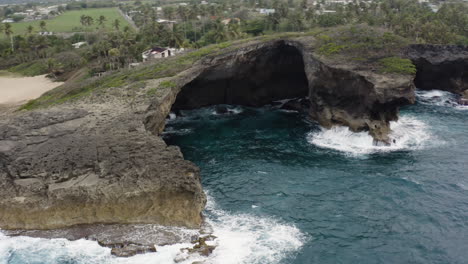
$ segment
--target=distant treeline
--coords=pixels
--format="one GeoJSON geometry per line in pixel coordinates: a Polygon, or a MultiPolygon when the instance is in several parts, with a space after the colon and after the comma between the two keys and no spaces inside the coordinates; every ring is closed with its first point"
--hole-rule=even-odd
{"type": "Polygon", "coordinates": [[[67,10],[77,10],[89,8],[102,8],[113,7],[117,6],[117,4],[113,2],[109,1],[103,2],[105,1],[101,2],[75,2],[67,4],[66,7],[67,10]]]}

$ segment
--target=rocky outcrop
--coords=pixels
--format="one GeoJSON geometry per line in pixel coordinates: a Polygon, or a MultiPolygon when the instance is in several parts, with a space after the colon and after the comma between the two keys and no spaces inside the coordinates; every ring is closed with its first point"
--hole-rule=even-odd
{"type": "Polygon", "coordinates": [[[419,89],[430,90],[434,89],[443,90],[462,95],[467,99],[468,81],[468,46],[432,45],[410,45],[406,52],[406,56],[411,59],[416,66],[417,72],[415,80],[415,84],[419,89]]]}
{"type": "MultiPolygon", "coordinates": [[[[173,110],[190,109],[219,104],[230,104],[250,106],[261,106],[277,100],[292,98],[309,98],[310,104],[309,115],[326,128],[335,125],[346,125],[354,131],[368,131],[378,141],[389,142],[389,122],[398,119],[398,110],[401,105],[414,103],[414,94],[413,75],[387,74],[379,73],[365,65],[331,61],[318,55],[310,44],[313,39],[305,38],[295,40],[283,40],[257,43],[204,59],[196,65],[194,70],[174,87],[170,96],[173,110]]],[[[146,119],[146,127],[157,134],[162,131],[164,124],[156,124],[155,120],[160,120],[160,114],[168,115],[168,106],[156,101],[149,109],[146,119]]]]}
{"type": "Polygon", "coordinates": [[[198,228],[202,221],[201,213],[205,204],[205,197],[200,182],[199,170],[194,164],[185,160],[177,147],[167,146],[161,138],[153,136],[145,130],[142,120],[150,99],[146,94],[148,87],[154,87],[150,81],[147,88],[142,88],[135,94],[129,95],[136,89],[116,88],[108,93],[77,102],[41,110],[14,115],[0,121],[0,229],[43,229],[60,228],[80,224],[113,223],[127,224],[148,223],[183,226],[198,228]]]}
{"type": "MultiPolygon", "coordinates": [[[[200,182],[199,168],[185,160],[177,146],[167,146],[159,135],[163,132],[166,118],[171,110],[189,109],[218,104],[236,104],[250,106],[259,106],[287,98],[300,98],[284,106],[295,110],[305,109],[308,115],[323,126],[344,125],[355,131],[368,131],[378,141],[388,142],[389,122],[398,118],[399,107],[414,102],[413,76],[383,73],[360,61],[331,60],[318,54],[313,45],[314,37],[303,37],[287,40],[259,41],[249,42],[204,58],[187,71],[180,73],[163,86],[162,79],[146,81],[144,86],[130,87],[116,87],[95,93],[85,99],[31,112],[10,114],[0,119],[0,229],[54,229],[86,224],[155,224],[184,226],[198,228],[202,222],[202,213],[206,200],[200,182]]],[[[121,244],[115,244],[113,238],[109,245],[115,245],[115,254],[123,255],[148,250],[148,244],[133,240],[122,240],[121,244]]],[[[455,74],[450,80],[461,80],[459,87],[466,87],[466,78],[455,74]]],[[[203,251],[211,252],[212,248],[202,245],[203,251]]]]}

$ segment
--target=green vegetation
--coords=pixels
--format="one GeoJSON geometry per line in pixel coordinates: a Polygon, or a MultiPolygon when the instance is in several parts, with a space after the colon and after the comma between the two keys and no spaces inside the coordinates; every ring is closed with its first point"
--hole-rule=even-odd
{"type": "MultiPolygon", "coordinates": [[[[181,1],[137,1],[119,2],[96,1],[92,2],[74,2],[42,16],[54,18],[47,20],[0,25],[3,38],[0,38],[0,69],[8,69],[30,75],[45,72],[64,81],[80,69],[86,69],[79,82],[75,81],[40,98],[29,103],[24,107],[31,109],[81,97],[99,89],[122,86],[150,79],[170,77],[188,68],[201,58],[227,51],[249,41],[267,41],[279,38],[290,38],[313,35],[317,40],[310,43],[316,52],[325,59],[364,64],[388,72],[406,74],[414,71],[408,63],[397,58],[405,45],[412,43],[457,44],[468,44],[468,3],[441,2],[438,12],[431,11],[427,3],[420,3],[416,0],[382,0],[369,2],[363,1],[346,4],[331,4],[321,0],[314,4],[304,0],[274,0],[244,1],[221,0],[211,1],[209,5],[201,4],[198,0],[186,5],[180,5],[181,1]],[[194,49],[190,53],[162,59],[155,63],[132,70],[128,69],[130,64],[142,61],[142,52],[156,46],[163,47],[194,49]],[[56,36],[39,36],[35,33],[41,30],[57,32],[86,32],[67,38],[56,36]],[[121,11],[130,16],[139,30],[131,30],[129,24],[119,12],[116,5],[121,11]],[[256,8],[273,8],[275,12],[267,15],[259,14],[256,8]],[[75,50],[70,44],[84,41],[87,45],[75,50]],[[162,18],[166,22],[158,22],[162,18]]],[[[0,7],[0,18],[12,17],[16,13],[35,7],[31,4],[0,7]]]]}
{"type": "MultiPolygon", "coordinates": [[[[60,32],[83,32],[94,31],[98,28],[102,28],[98,23],[100,16],[104,16],[107,19],[103,23],[108,30],[114,30],[112,23],[113,21],[118,20],[121,27],[130,26],[126,20],[122,17],[117,8],[100,8],[96,9],[88,9],[69,11],[49,20],[42,20],[46,23],[45,26],[44,31],[51,31],[55,33],[60,32]],[[85,26],[80,23],[80,19],[83,15],[92,17],[96,24],[90,24],[85,26]]],[[[33,26],[33,32],[43,31],[40,26],[41,20],[36,21],[12,23],[12,28],[13,34],[19,35],[28,33],[28,27],[33,26]]]]}
{"type": "Polygon", "coordinates": [[[388,57],[386,58],[380,59],[379,62],[383,66],[382,71],[383,72],[387,73],[408,74],[415,74],[416,72],[416,68],[414,64],[408,59],[404,59],[396,57],[388,57]]]}
{"type": "Polygon", "coordinates": [[[168,89],[168,88],[172,88],[176,87],[176,83],[175,83],[172,81],[164,81],[160,83],[159,88],[168,89]]]}
{"type": "MultiPolygon", "coordinates": [[[[222,43],[205,47],[195,51],[176,57],[169,57],[156,63],[141,68],[130,70],[123,70],[107,76],[102,77],[98,79],[85,81],[80,80],[74,82],[65,88],[58,87],[39,98],[28,102],[27,104],[23,105],[21,109],[30,110],[51,105],[62,103],[66,101],[73,100],[88,95],[94,91],[115,87],[118,87],[151,79],[157,79],[167,77],[172,77],[184,70],[190,68],[195,62],[204,57],[211,55],[215,55],[222,50],[230,47],[233,43],[222,43]]],[[[177,84],[171,81],[162,81],[160,88],[168,88],[173,87],[177,84]]],[[[156,91],[156,89],[150,89],[148,93],[152,96],[156,91]]]]}
{"type": "Polygon", "coordinates": [[[32,61],[34,62],[29,62],[17,65],[7,70],[13,73],[17,73],[26,76],[33,76],[40,75],[48,73],[47,65],[46,65],[44,61],[32,61]]]}
{"type": "Polygon", "coordinates": [[[401,51],[401,49],[410,43],[408,39],[396,35],[383,29],[371,27],[364,25],[355,25],[357,26],[339,27],[335,29],[331,29],[318,33],[316,46],[319,54],[329,57],[344,55],[350,57],[359,58],[359,60],[352,60],[355,61],[363,61],[375,57],[384,56],[390,54],[396,54],[401,51]]]}

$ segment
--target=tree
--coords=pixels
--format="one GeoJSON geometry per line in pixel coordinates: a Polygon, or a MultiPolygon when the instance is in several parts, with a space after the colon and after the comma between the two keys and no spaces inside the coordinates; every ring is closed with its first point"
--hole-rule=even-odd
{"type": "Polygon", "coordinates": [[[100,15],[98,19],[98,22],[99,26],[104,27],[104,24],[107,19],[104,17],[106,16],[100,15]]]}
{"type": "Polygon", "coordinates": [[[32,25],[29,25],[27,28],[28,35],[29,34],[31,34],[32,33],[34,29],[32,25]]]}
{"type": "Polygon", "coordinates": [[[87,16],[85,15],[81,15],[80,17],[80,21],[81,25],[86,26],[87,22],[87,16]]]}
{"type": "Polygon", "coordinates": [[[183,6],[179,6],[177,10],[177,12],[179,16],[182,20],[184,23],[183,27],[184,33],[184,38],[186,38],[186,25],[185,23],[187,22],[188,12],[187,8],[183,6]]]}
{"type": "Polygon", "coordinates": [[[46,31],[46,22],[45,21],[41,21],[39,25],[42,31],[46,31]]]}
{"type": "Polygon", "coordinates": [[[110,67],[111,69],[112,70],[116,68],[115,65],[118,60],[119,56],[120,58],[120,53],[119,49],[115,48],[113,48],[109,50],[108,53],[111,59],[110,67]]]}
{"type": "Polygon", "coordinates": [[[11,50],[14,51],[13,34],[12,28],[10,23],[5,23],[4,26],[3,31],[6,36],[10,38],[11,42],[11,50]]]}
{"type": "Polygon", "coordinates": [[[120,27],[120,21],[117,19],[115,19],[113,23],[113,27],[118,31],[120,27]]]}
{"type": "Polygon", "coordinates": [[[166,19],[170,19],[170,20],[174,18],[175,11],[173,7],[171,6],[166,6],[164,7],[163,8],[163,12],[164,16],[166,19]]]}
{"type": "Polygon", "coordinates": [[[222,24],[219,20],[215,23],[214,34],[214,38],[217,44],[218,43],[225,41],[227,38],[227,33],[225,29],[224,24],[222,24]]]}

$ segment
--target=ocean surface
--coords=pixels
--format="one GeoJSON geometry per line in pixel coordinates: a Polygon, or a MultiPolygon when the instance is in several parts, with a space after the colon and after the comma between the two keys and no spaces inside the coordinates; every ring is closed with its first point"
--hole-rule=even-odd
{"type": "MultiPolygon", "coordinates": [[[[191,263],[199,260],[218,264],[243,263],[247,264],[362,263],[468,263],[468,108],[456,105],[456,96],[444,91],[417,91],[417,104],[402,108],[399,122],[392,122],[394,144],[390,146],[374,146],[368,133],[354,133],[342,126],[326,131],[299,113],[266,107],[256,109],[229,105],[230,114],[218,115],[213,107],[183,112],[183,116],[170,116],[164,136],[169,144],[180,146],[185,158],[194,162],[202,169],[202,180],[209,199],[205,214],[217,239],[217,248],[209,258],[194,256],[179,263],[191,263]]],[[[99,247],[96,242],[81,240],[71,242],[63,239],[50,240],[24,237],[7,237],[0,234],[0,264],[48,263],[172,263],[186,244],[158,247],[158,252],[125,259],[110,256],[110,249],[99,247]]]]}

